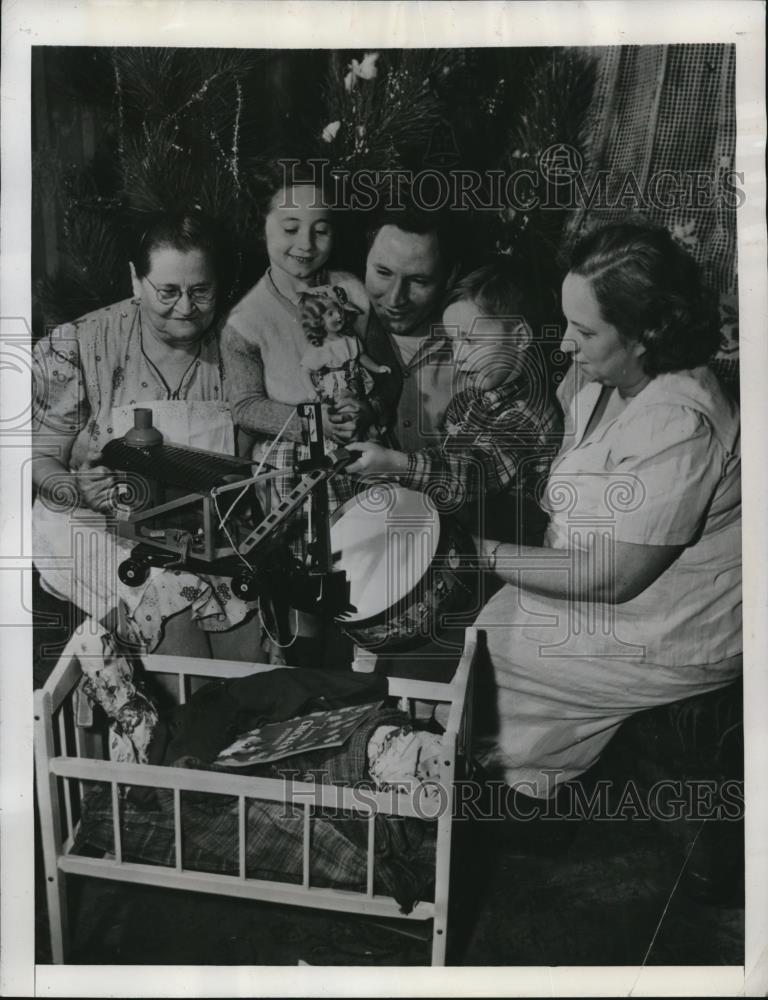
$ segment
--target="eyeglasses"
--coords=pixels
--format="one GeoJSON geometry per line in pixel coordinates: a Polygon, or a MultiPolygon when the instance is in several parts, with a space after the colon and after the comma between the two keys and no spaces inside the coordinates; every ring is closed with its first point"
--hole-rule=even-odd
{"type": "MultiPolygon", "coordinates": [[[[144,279],[151,285],[159,302],[166,306],[176,306],[185,291],[175,286],[166,286],[158,287],[145,275],[144,279]]],[[[205,306],[211,304],[216,296],[216,289],[214,285],[208,286],[198,286],[186,290],[189,301],[196,306],[205,306]]]]}

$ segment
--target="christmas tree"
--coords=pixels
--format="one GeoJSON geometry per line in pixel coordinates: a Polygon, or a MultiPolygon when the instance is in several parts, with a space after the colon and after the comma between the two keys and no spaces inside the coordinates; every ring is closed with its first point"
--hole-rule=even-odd
{"type": "MultiPolygon", "coordinates": [[[[591,61],[574,50],[486,49],[347,51],[289,51],[146,48],[92,48],[37,51],[48,87],[62,109],[88,108],[97,135],[88,161],[72,165],[39,129],[34,136],[33,190],[38,210],[45,198],[55,201],[59,267],[37,265],[36,332],[131,294],[126,263],[132,242],[151,213],[199,208],[227,225],[238,264],[229,289],[233,298],[252,285],[266,265],[259,242],[266,162],[279,157],[323,160],[334,171],[424,171],[476,170],[483,179],[494,169],[508,174],[526,166],[539,171],[541,154],[559,143],[589,154],[583,128],[592,85],[591,61]]],[[[468,226],[464,243],[468,263],[493,250],[555,263],[563,238],[565,209],[538,208],[523,212],[507,204],[495,213],[455,213],[468,226]]],[[[342,265],[361,273],[365,254],[361,233],[365,219],[358,216],[340,232],[336,249],[342,265]]]]}
{"type": "Polygon", "coordinates": [[[126,263],[133,241],[143,230],[147,217],[159,211],[188,211],[196,207],[226,224],[241,261],[240,274],[233,276],[233,294],[251,281],[259,254],[253,239],[257,198],[254,188],[262,159],[276,151],[275,132],[289,135],[280,101],[264,102],[262,95],[275,77],[286,76],[281,54],[244,50],[143,48],[57,49],[45,56],[49,90],[64,89],[63,109],[88,108],[99,132],[91,161],[81,165],[64,162],[53,143],[45,144],[36,134],[33,185],[38,210],[44,197],[52,192],[56,203],[59,265],[55,273],[41,276],[35,285],[39,325],[51,326],[130,294],[126,263]]]}

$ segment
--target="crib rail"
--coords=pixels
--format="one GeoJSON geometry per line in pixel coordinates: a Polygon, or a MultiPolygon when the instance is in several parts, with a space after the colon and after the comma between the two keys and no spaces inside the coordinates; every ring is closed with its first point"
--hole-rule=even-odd
{"type": "MultiPolygon", "coordinates": [[[[43,688],[35,693],[35,744],[37,784],[54,963],[64,961],[67,936],[66,875],[83,875],[348,912],[413,920],[433,919],[432,964],[445,963],[454,783],[462,757],[471,748],[471,711],[472,669],[477,653],[475,629],[468,629],[464,653],[453,680],[448,684],[390,678],[389,694],[410,702],[422,700],[447,704],[448,714],[441,766],[441,794],[436,801],[391,791],[265,778],[214,771],[108,762],[104,739],[76,725],[77,688],[81,675],[76,657],[64,655],[43,688]],[[395,899],[375,893],[376,815],[435,820],[437,826],[434,901],[420,901],[408,915],[401,913],[395,899]],[[237,801],[237,838],[236,875],[199,871],[183,867],[182,794],[191,792],[230,796],[237,801]],[[248,803],[256,800],[279,803],[302,813],[302,860],[300,881],[283,883],[246,875],[248,803]],[[312,885],[312,837],[313,809],[347,810],[367,820],[365,889],[361,891],[312,885]],[[124,861],[120,814],[121,792],[127,785],[169,790],[173,798],[175,859],[172,866],[124,861]],[[114,858],[89,858],[71,853],[86,789],[93,782],[109,786],[112,803],[114,858]]],[[[268,666],[177,657],[147,656],[144,666],[150,672],[177,677],[180,702],[185,700],[190,678],[242,676],[275,668],[268,666]]]]}
{"type": "Polygon", "coordinates": [[[259,901],[326,909],[336,911],[403,920],[420,921],[434,917],[435,905],[427,901],[419,901],[410,913],[402,914],[395,900],[388,896],[363,894],[355,891],[298,885],[261,879],[242,880],[236,876],[190,871],[177,872],[172,870],[158,871],[157,866],[125,862],[118,865],[109,860],[69,855],[61,859],[60,870],[67,874],[105,878],[110,880],[226,895],[259,901]]]}
{"type": "MultiPolygon", "coordinates": [[[[280,802],[300,807],[309,806],[348,810],[368,814],[372,811],[384,815],[422,819],[433,819],[426,806],[414,805],[407,794],[394,792],[376,792],[369,788],[255,777],[221,772],[172,767],[110,762],[106,771],[105,762],[64,756],[52,758],[49,773],[59,778],[108,783],[114,788],[121,785],[204,793],[280,802]]],[[[449,749],[445,754],[445,763],[451,754],[449,749]]]]}

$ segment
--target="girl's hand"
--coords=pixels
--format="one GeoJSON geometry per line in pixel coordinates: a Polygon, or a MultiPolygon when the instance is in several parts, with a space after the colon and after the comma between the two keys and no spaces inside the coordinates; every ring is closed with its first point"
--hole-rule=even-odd
{"type": "Polygon", "coordinates": [[[107,512],[113,509],[115,497],[116,480],[111,470],[105,466],[97,464],[100,454],[86,460],[82,466],[73,473],[82,504],[93,510],[101,512],[107,512]]]}
{"type": "Polygon", "coordinates": [[[356,432],[356,413],[348,410],[339,413],[334,404],[325,402],[322,406],[322,424],[324,436],[335,443],[343,445],[354,439],[356,432]]]}
{"type": "Polygon", "coordinates": [[[328,408],[323,407],[323,429],[338,443],[345,444],[364,434],[373,421],[374,417],[373,410],[367,402],[350,395],[344,395],[328,408]]]}
{"type": "Polygon", "coordinates": [[[407,472],[408,466],[408,456],[404,453],[385,448],[378,444],[371,442],[355,442],[347,445],[347,450],[359,454],[359,458],[346,468],[346,472],[362,476],[373,474],[397,474],[407,472]]]}

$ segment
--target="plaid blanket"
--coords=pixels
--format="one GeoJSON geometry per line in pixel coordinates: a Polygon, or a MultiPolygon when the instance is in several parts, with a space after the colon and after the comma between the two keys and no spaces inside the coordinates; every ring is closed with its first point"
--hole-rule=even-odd
{"type": "MultiPolygon", "coordinates": [[[[375,821],[374,891],[395,897],[403,913],[408,913],[418,900],[427,898],[434,878],[435,824],[426,821],[377,815],[375,821]]],[[[300,884],[302,877],[303,839],[303,806],[249,798],[246,805],[246,876],[300,884]]],[[[182,864],[185,869],[224,874],[238,874],[238,801],[230,796],[201,793],[181,793],[182,864]]],[[[367,819],[350,811],[326,808],[313,810],[310,863],[310,885],[365,891],[367,864],[367,819]]],[[[318,781],[327,784],[348,784],[366,781],[367,743],[375,728],[383,724],[403,724],[403,714],[383,709],[354,732],[345,746],[296,756],[248,772],[266,776],[318,781]]],[[[158,790],[154,808],[141,808],[128,796],[122,800],[120,821],[123,859],[166,866],[176,864],[172,791],[158,790]]],[[[74,847],[75,854],[95,850],[114,852],[111,800],[108,786],[97,786],[85,798],[79,834],[74,847]]],[[[296,803],[306,802],[310,795],[296,796],[296,803]]]]}

